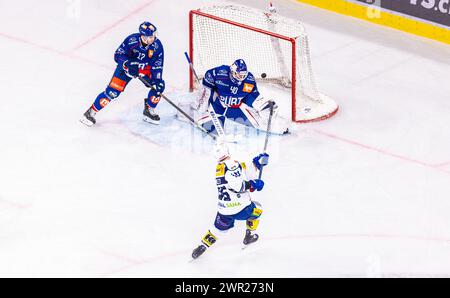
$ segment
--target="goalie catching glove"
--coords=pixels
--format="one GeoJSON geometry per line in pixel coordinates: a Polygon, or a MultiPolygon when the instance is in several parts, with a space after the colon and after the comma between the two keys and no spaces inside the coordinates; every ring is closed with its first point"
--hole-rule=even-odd
{"type": "Polygon", "coordinates": [[[264,97],[260,96],[253,102],[253,107],[257,112],[261,114],[262,113],[269,112],[270,110],[270,106],[273,105],[274,116],[278,110],[278,106],[277,105],[273,100],[265,99],[264,97]]]}

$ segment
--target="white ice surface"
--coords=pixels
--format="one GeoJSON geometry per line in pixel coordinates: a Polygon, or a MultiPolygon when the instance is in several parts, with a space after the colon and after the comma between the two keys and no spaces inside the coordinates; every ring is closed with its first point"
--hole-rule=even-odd
{"type": "MultiPolygon", "coordinates": [[[[314,70],[322,90],[336,99],[341,108],[336,116],[324,122],[295,126],[291,136],[270,138],[271,165],[264,172],[266,188],[254,197],[265,206],[260,228],[261,241],[244,251],[240,250],[244,227],[241,223],[201,258],[189,264],[189,255],[212,222],[216,213],[215,164],[210,154],[211,142],[186,124],[173,119],[174,111],[165,101],[158,108],[163,120],[158,127],[141,122],[141,115],[146,88],[133,81],[122,96],[98,115],[98,125],[90,129],[77,121],[108,81],[114,69],[113,52],[126,35],[135,31],[140,22],[149,19],[157,25],[166,50],[165,76],[168,96],[176,99],[186,95],[188,70],[182,53],[188,49],[188,10],[215,1],[138,0],[128,1],[104,0],[71,2],[50,0],[36,2],[28,0],[17,2],[0,2],[0,49],[3,60],[0,66],[1,97],[0,114],[0,276],[79,276],[212,277],[403,276],[450,276],[450,46],[286,0],[274,1],[281,14],[302,20],[309,32],[314,70]]],[[[232,147],[242,158],[257,153],[263,146],[264,136],[246,130],[248,140],[232,147]]],[[[236,1],[263,9],[266,1],[236,1]]]]}

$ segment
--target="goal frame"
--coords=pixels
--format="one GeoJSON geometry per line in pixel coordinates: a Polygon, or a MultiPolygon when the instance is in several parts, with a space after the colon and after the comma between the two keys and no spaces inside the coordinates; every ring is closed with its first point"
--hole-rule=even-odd
{"type": "MultiPolygon", "coordinates": [[[[196,10],[191,10],[189,14],[189,50],[192,63],[194,65],[194,31],[194,16],[196,15],[208,18],[234,26],[242,28],[247,30],[254,31],[287,41],[292,44],[292,75],[291,98],[292,96],[291,105],[291,113],[292,121],[297,122],[303,122],[296,120],[296,72],[297,74],[296,66],[297,62],[296,51],[296,45],[297,41],[293,38],[285,36],[279,34],[264,30],[240,23],[229,20],[196,10]]],[[[189,71],[189,78],[190,92],[193,92],[194,88],[194,76],[192,71],[189,71]]]]}
{"type": "MultiPolygon", "coordinates": [[[[297,81],[297,61],[298,63],[297,54],[297,46],[300,46],[298,37],[290,37],[241,23],[220,17],[201,11],[201,9],[197,9],[189,11],[189,51],[191,60],[193,66],[195,57],[194,54],[196,50],[194,47],[194,16],[198,16],[207,18],[233,26],[259,33],[283,40],[289,42],[291,45],[291,56],[292,61],[291,66],[291,84],[290,88],[291,94],[291,121],[297,123],[307,123],[325,120],[333,116],[337,113],[339,106],[336,109],[329,113],[312,119],[297,120],[297,100],[301,99],[296,97],[299,85],[297,81]]],[[[190,92],[193,92],[195,87],[193,71],[189,70],[189,80],[190,92]]]]}

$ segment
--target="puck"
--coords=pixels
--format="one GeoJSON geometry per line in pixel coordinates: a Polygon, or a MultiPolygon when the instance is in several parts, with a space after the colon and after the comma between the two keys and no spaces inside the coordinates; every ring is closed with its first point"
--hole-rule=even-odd
{"type": "Polygon", "coordinates": [[[267,76],[267,74],[266,73],[262,73],[261,76],[262,78],[266,78],[267,76]]]}

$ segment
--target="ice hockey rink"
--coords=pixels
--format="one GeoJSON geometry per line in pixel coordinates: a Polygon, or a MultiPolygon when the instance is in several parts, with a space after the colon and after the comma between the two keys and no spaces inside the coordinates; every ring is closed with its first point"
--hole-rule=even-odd
{"type": "MultiPolygon", "coordinates": [[[[200,258],[189,263],[191,253],[212,223],[216,213],[215,161],[210,154],[212,143],[185,123],[174,119],[175,110],[162,100],[158,108],[162,121],[159,127],[141,121],[143,102],[148,90],[138,81],[131,82],[125,93],[98,115],[96,127],[88,128],[77,121],[108,83],[115,66],[113,55],[118,45],[145,20],[153,22],[165,47],[165,66],[166,96],[177,99],[188,91],[188,68],[183,53],[188,50],[188,11],[216,1],[134,0],[28,1],[0,1],[1,96],[0,101],[0,277],[378,277],[450,277],[450,46],[287,0],[273,1],[281,15],[302,20],[309,35],[314,72],[321,88],[338,102],[340,110],[334,117],[322,122],[294,125],[291,135],[270,137],[271,164],[264,170],[265,189],[253,197],[265,207],[259,230],[260,241],[242,251],[241,244],[245,227],[240,223],[200,258]]],[[[231,146],[237,155],[251,157],[263,150],[264,134],[250,134],[243,142],[231,146]]],[[[261,9],[267,8],[268,1],[257,0],[233,1],[261,9]]]]}

